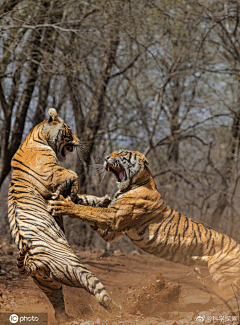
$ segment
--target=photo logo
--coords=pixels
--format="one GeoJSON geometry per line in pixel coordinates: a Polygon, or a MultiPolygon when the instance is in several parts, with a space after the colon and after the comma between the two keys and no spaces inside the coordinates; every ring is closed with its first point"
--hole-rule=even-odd
{"type": "Polygon", "coordinates": [[[196,321],[200,323],[204,321],[205,317],[205,315],[201,316],[199,315],[196,319],[196,321]]]}
{"type": "Polygon", "coordinates": [[[12,314],[9,318],[10,322],[13,323],[17,323],[19,318],[18,315],[14,314],[12,314]]]}
{"type": "Polygon", "coordinates": [[[2,313],[0,310],[0,325],[5,324],[16,324],[14,325],[23,324],[27,324],[32,325],[36,324],[37,325],[48,325],[48,314],[46,313],[21,313],[17,312],[17,315],[15,312],[9,313],[2,313]]]}

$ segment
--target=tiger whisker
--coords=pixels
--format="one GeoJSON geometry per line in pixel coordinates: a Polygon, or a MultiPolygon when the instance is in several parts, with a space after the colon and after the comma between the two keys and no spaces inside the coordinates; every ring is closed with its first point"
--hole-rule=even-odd
{"type": "Polygon", "coordinates": [[[105,167],[101,164],[94,164],[90,166],[95,169],[90,172],[91,173],[95,175],[98,175],[99,176],[101,180],[100,179],[100,184],[102,183],[104,178],[105,178],[106,172],[106,171],[105,167]]]}
{"type": "Polygon", "coordinates": [[[90,174],[96,175],[100,175],[105,171],[92,170],[91,169],[90,174]]]}
{"type": "Polygon", "coordinates": [[[93,173],[100,174],[102,174],[105,170],[104,166],[101,164],[95,164],[91,166],[94,168],[93,173]]]}
{"type": "Polygon", "coordinates": [[[89,157],[88,157],[89,155],[90,147],[89,143],[85,142],[81,142],[75,146],[76,148],[77,153],[81,161],[81,157],[85,162],[87,161],[89,157]]]}
{"type": "Polygon", "coordinates": [[[102,178],[100,182],[101,185],[105,177],[107,171],[106,170],[105,168],[104,171],[102,173],[102,178]]]}

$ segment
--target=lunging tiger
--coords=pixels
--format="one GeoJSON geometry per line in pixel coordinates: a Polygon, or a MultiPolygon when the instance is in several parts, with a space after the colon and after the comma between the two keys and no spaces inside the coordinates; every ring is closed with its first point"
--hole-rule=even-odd
{"type": "MultiPolygon", "coordinates": [[[[11,163],[12,167],[12,175],[9,192],[8,214],[12,236],[20,252],[18,259],[18,266],[20,274],[33,276],[34,281],[47,296],[55,309],[55,316],[58,321],[63,321],[68,319],[65,309],[62,288],[62,284],[84,288],[95,297],[102,306],[109,310],[116,307],[106,291],[103,285],[81,262],[69,246],[64,233],[62,217],[54,217],[47,211],[47,200],[56,197],[60,194],[68,196],[77,202],[82,202],[86,200],[86,196],[77,195],[78,189],[78,178],[76,173],[59,166],[57,161],[64,161],[68,152],[72,152],[74,148],[81,147],[81,143],[71,129],[58,117],[55,109],[48,109],[50,118],[34,127],[14,156],[11,163]]],[[[88,202],[94,205],[106,204],[107,197],[99,198],[90,196],[88,202]]]]}
{"type": "Polygon", "coordinates": [[[70,201],[66,201],[63,197],[59,200],[50,202],[53,215],[60,216],[65,214],[75,218],[80,218],[90,224],[105,240],[110,242],[115,240],[124,234],[131,239],[134,244],[147,252],[174,262],[190,265],[199,261],[206,264],[212,277],[222,289],[227,288],[233,293],[232,289],[239,291],[240,283],[240,245],[229,237],[190,219],[166,205],[157,189],[153,178],[148,166],[148,162],[144,155],[136,151],[118,150],[107,156],[104,163],[105,169],[115,174],[117,178],[118,190],[109,206],[105,208],[95,208],[88,206],[77,205],[70,201]]]}

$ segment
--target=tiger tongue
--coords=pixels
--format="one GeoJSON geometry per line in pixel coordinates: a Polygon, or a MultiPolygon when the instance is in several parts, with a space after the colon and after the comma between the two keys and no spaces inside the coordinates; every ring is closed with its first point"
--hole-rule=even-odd
{"type": "Polygon", "coordinates": [[[124,176],[124,171],[120,171],[119,174],[119,179],[122,181],[125,175],[124,176]]]}

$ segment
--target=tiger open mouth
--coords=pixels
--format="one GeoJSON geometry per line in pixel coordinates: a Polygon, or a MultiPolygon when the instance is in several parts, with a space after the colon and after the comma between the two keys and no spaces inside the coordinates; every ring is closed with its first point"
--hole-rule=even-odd
{"type": "Polygon", "coordinates": [[[66,156],[68,152],[73,152],[73,148],[74,148],[73,144],[69,144],[69,143],[65,145],[64,145],[62,149],[61,154],[63,157],[67,157],[66,156]]]}
{"type": "Polygon", "coordinates": [[[116,166],[111,164],[107,164],[107,170],[112,172],[117,178],[118,182],[124,182],[126,179],[126,174],[124,168],[120,166],[116,166]]]}

